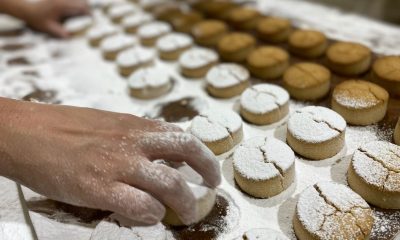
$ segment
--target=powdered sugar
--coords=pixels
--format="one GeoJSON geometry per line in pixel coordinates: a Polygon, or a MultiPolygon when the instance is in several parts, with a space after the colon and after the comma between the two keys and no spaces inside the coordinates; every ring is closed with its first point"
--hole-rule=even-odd
{"type": "Polygon", "coordinates": [[[189,35],[181,33],[170,33],[160,38],[157,42],[156,46],[159,51],[168,52],[174,51],[180,49],[184,49],[189,47],[193,45],[193,40],[189,35]]]}
{"type": "Polygon", "coordinates": [[[154,21],[145,24],[139,27],[138,32],[137,32],[139,37],[145,39],[153,38],[164,35],[165,34],[171,32],[172,29],[170,25],[167,23],[159,21],[154,21]]]}
{"type": "Polygon", "coordinates": [[[256,137],[242,143],[235,151],[233,157],[233,165],[236,171],[237,171],[243,176],[249,179],[260,180],[267,180],[280,175],[290,169],[294,164],[295,156],[292,150],[283,142],[273,138],[265,137],[256,137]]]}
{"type": "Polygon", "coordinates": [[[116,61],[119,66],[126,67],[138,66],[142,64],[145,64],[152,61],[155,57],[155,52],[151,49],[144,48],[139,46],[137,46],[132,48],[125,50],[118,54],[116,61]]]}
{"type": "Polygon", "coordinates": [[[352,160],[352,164],[356,173],[368,183],[386,191],[400,191],[400,186],[399,182],[400,176],[400,147],[391,143],[382,141],[376,141],[362,145],[354,154],[352,160]]]}
{"type": "Polygon", "coordinates": [[[248,111],[257,114],[263,114],[271,112],[279,108],[288,103],[289,99],[289,95],[286,90],[276,85],[270,84],[259,84],[251,87],[242,93],[240,100],[241,107],[242,107],[248,111]]]}
{"type": "Polygon", "coordinates": [[[160,87],[170,83],[171,81],[170,76],[168,72],[165,68],[158,66],[151,66],[153,67],[149,67],[140,69],[131,75],[128,81],[129,87],[133,89],[137,89],[152,88],[160,87]]]}
{"type": "Polygon", "coordinates": [[[344,119],[340,115],[333,111],[327,108],[323,107],[313,106],[309,106],[296,111],[290,117],[288,123],[288,131],[295,137],[301,140],[312,143],[317,143],[333,139],[346,130],[346,123],[344,119]]]}
{"type": "Polygon", "coordinates": [[[122,20],[122,26],[126,28],[133,28],[138,27],[143,24],[151,21],[154,19],[152,15],[146,13],[138,12],[138,13],[124,17],[122,20]]]}
{"type": "Polygon", "coordinates": [[[98,39],[107,36],[117,33],[117,28],[109,24],[98,24],[91,28],[87,34],[90,40],[91,39],[98,39]]]}
{"type": "Polygon", "coordinates": [[[180,57],[179,60],[179,64],[184,67],[187,68],[192,69],[201,68],[206,66],[214,62],[217,62],[219,58],[216,52],[212,50],[204,48],[194,48],[184,52],[180,57]]]}
{"type": "Polygon", "coordinates": [[[108,37],[101,42],[100,48],[104,51],[116,51],[127,48],[127,47],[134,46],[136,43],[137,45],[137,38],[134,37],[121,34],[119,34],[117,35],[108,37]]]}
{"type": "Polygon", "coordinates": [[[71,33],[73,33],[81,31],[91,26],[93,22],[93,21],[92,17],[88,16],[84,16],[80,17],[75,17],[70,19],[65,22],[64,26],[67,31],[71,33]]]}
{"type": "Polygon", "coordinates": [[[139,10],[136,6],[129,3],[120,3],[122,4],[117,4],[113,6],[109,9],[108,13],[111,18],[117,18],[132,14],[133,14],[139,10]]]}
{"type": "Polygon", "coordinates": [[[232,63],[223,63],[225,64],[220,64],[211,68],[207,74],[206,77],[207,84],[217,88],[224,88],[234,86],[243,82],[249,80],[250,76],[249,71],[245,68],[240,65],[232,63]]]}
{"type": "Polygon", "coordinates": [[[289,240],[285,235],[279,232],[275,231],[271,229],[265,228],[260,228],[258,229],[252,229],[246,232],[243,236],[246,240],[289,240]]]}
{"type": "Polygon", "coordinates": [[[211,142],[221,140],[228,137],[232,134],[240,130],[242,126],[242,121],[239,115],[234,112],[230,110],[224,110],[220,109],[216,110],[211,109],[204,112],[198,116],[194,118],[190,127],[189,128],[189,132],[200,139],[202,141],[207,142],[211,142]]]}

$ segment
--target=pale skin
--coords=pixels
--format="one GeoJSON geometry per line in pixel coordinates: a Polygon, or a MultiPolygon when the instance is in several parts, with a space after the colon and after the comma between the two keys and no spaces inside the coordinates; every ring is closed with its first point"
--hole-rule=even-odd
{"type": "MultiPolygon", "coordinates": [[[[212,188],[217,187],[221,180],[219,165],[216,158],[209,149],[194,137],[172,124],[159,121],[149,120],[130,115],[101,111],[92,109],[33,103],[0,98],[0,175],[16,181],[49,198],[75,205],[112,211],[140,223],[155,224],[163,219],[167,206],[173,209],[185,225],[194,222],[196,212],[193,194],[181,174],[174,169],[153,161],[162,159],[168,162],[179,163],[186,163],[203,176],[206,185],[212,188]]],[[[28,3],[23,0],[0,0],[0,12],[8,13],[24,20],[33,28],[58,37],[69,37],[67,33],[59,21],[68,16],[85,14],[89,12],[86,2],[82,0],[42,0],[37,3],[28,3]]]]}

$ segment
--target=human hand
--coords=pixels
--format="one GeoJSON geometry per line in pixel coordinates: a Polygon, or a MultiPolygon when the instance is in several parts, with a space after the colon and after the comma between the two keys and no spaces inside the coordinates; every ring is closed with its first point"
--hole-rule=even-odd
{"type": "Polygon", "coordinates": [[[69,17],[89,14],[90,10],[86,0],[38,0],[40,1],[26,3],[21,18],[26,21],[29,26],[37,30],[51,34],[57,37],[65,38],[69,35],[65,28],[63,27],[62,22],[64,19],[69,17]]]}
{"type": "MultiPolygon", "coordinates": [[[[1,110],[0,119],[2,123],[0,127],[0,174],[12,179],[52,199],[75,205],[113,211],[136,221],[148,224],[153,224],[162,220],[165,213],[165,205],[174,210],[185,224],[190,224],[193,220],[196,212],[193,195],[180,173],[165,165],[153,162],[153,160],[163,159],[168,162],[185,162],[202,175],[207,185],[214,188],[220,183],[219,165],[214,155],[204,145],[191,135],[183,132],[180,128],[168,123],[144,119],[130,115],[114,113],[90,109],[29,103],[7,100],[7,111],[1,110]]],[[[0,98],[1,106],[5,100],[0,98]]]]}

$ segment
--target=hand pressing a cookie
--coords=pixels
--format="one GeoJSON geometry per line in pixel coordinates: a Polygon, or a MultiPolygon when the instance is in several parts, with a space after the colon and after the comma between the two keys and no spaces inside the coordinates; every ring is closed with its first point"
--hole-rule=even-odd
{"type": "Polygon", "coordinates": [[[64,38],[68,37],[68,33],[62,25],[63,20],[70,17],[89,14],[89,7],[86,0],[40,0],[36,1],[18,0],[4,0],[0,2],[0,12],[9,14],[26,22],[28,26],[29,26],[36,30],[48,33],[57,37],[64,38]]]}
{"type": "Polygon", "coordinates": [[[165,215],[165,205],[174,210],[185,224],[193,223],[196,212],[193,194],[181,175],[174,169],[153,161],[162,159],[168,162],[180,163],[185,162],[201,175],[208,186],[215,188],[220,182],[219,164],[210,150],[195,138],[174,125],[158,121],[148,120],[130,115],[114,113],[84,108],[49,105],[17,101],[0,98],[0,175],[16,181],[49,198],[75,205],[112,211],[138,222],[153,224],[159,222],[165,215]]]}

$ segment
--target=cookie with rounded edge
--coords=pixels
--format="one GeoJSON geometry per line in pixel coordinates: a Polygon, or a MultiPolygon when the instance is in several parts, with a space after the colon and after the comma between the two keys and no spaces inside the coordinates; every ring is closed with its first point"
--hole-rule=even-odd
{"type": "Polygon", "coordinates": [[[293,225],[296,236],[299,240],[312,240],[335,239],[368,239],[373,227],[374,221],[373,211],[362,197],[344,185],[332,182],[320,182],[305,189],[300,195],[296,207],[295,214],[293,220],[293,225]]]}
{"type": "Polygon", "coordinates": [[[323,66],[319,64],[309,62],[305,62],[292,65],[286,70],[283,76],[283,84],[285,88],[290,94],[290,96],[298,100],[311,101],[315,100],[320,99],[326,96],[329,92],[331,84],[331,74],[330,70],[323,66]]]}
{"type": "Polygon", "coordinates": [[[373,205],[386,209],[400,209],[400,146],[388,142],[380,141],[375,141],[363,145],[354,152],[347,174],[347,179],[350,187],[364,198],[368,202],[373,205]]]}
{"type": "Polygon", "coordinates": [[[182,75],[189,78],[200,78],[204,77],[207,73],[209,69],[218,63],[218,55],[212,50],[204,48],[193,48],[184,52],[179,58],[179,63],[182,75]]]}
{"type": "Polygon", "coordinates": [[[290,20],[282,18],[276,17],[267,17],[258,21],[257,25],[256,26],[256,32],[259,38],[266,42],[275,43],[285,42],[288,38],[288,37],[292,30],[292,28],[290,20]]]}
{"type": "Polygon", "coordinates": [[[239,30],[252,30],[255,28],[258,21],[261,17],[261,13],[257,10],[249,7],[237,7],[230,10],[227,14],[227,21],[228,21],[230,25],[239,30]]]}
{"type": "Polygon", "coordinates": [[[133,72],[143,67],[146,67],[151,65],[154,63],[155,55],[154,51],[150,49],[145,48],[138,46],[131,48],[123,51],[119,53],[116,60],[119,70],[120,74],[125,77],[126,77],[130,76],[133,72]]]}
{"type": "Polygon", "coordinates": [[[346,121],[337,113],[325,107],[313,106],[307,106],[292,113],[288,121],[287,132],[287,142],[296,153],[310,160],[320,160],[332,157],[339,153],[345,145],[345,139],[346,121]]]}
{"type": "Polygon", "coordinates": [[[114,27],[114,26],[107,24],[99,24],[95,26],[88,31],[87,36],[89,38],[89,42],[91,46],[95,47],[99,47],[102,41],[106,38],[117,34],[118,32],[117,28],[114,27]]]}
{"type": "Polygon", "coordinates": [[[324,55],[326,50],[328,46],[328,41],[325,35],[321,32],[313,30],[297,30],[290,34],[288,41],[289,43],[289,51],[294,54],[302,57],[309,58],[316,58],[324,55]]]}
{"type": "Polygon", "coordinates": [[[215,97],[222,98],[230,98],[241,94],[250,84],[250,75],[247,69],[240,65],[232,63],[227,63],[223,64],[219,64],[211,68],[208,72],[206,76],[206,80],[207,84],[206,87],[209,94],[215,97]]]}
{"type": "Polygon", "coordinates": [[[160,58],[167,61],[176,60],[179,58],[182,53],[189,49],[193,46],[193,40],[189,35],[181,33],[171,33],[164,36],[157,40],[156,46],[159,53],[160,58]]]}
{"type": "Polygon", "coordinates": [[[124,50],[132,47],[138,43],[138,39],[132,36],[128,36],[121,34],[116,34],[118,35],[114,35],[107,37],[101,42],[100,47],[101,50],[104,58],[111,61],[115,60],[117,56],[120,52],[124,50]]]}
{"type": "Polygon", "coordinates": [[[127,34],[135,34],[140,26],[141,26],[152,21],[154,19],[152,15],[145,13],[139,13],[135,14],[126,16],[121,20],[121,24],[124,30],[127,34]]]}
{"type": "Polygon", "coordinates": [[[328,47],[326,54],[329,67],[335,72],[339,74],[354,76],[355,75],[359,75],[369,70],[371,63],[372,57],[371,50],[365,46],[361,44],[350,42],[337,42],[328,47]]]}
{"type": "Polygon", "coordinates": [[[248,88],[242,94],[240,100],[240,112],[241,116],[249,122],[254,124],[261,125],[266,125],[271,124],[277,122],[281,120],[288,115],[289,111],[289,96],[288,92],[284,89],[276,85],[270,84],[258,84],[248,88]]]}
{"type": "Polygon", "coordinates": [[[122,4],[117,4],[113,6],[110,7],[107,13],[108,13],[108,15],[114,23],[120,23],[123,18],[130,15],[135,14],[138,10],[138,8],[134,5],[130,3],[120,3],[122,4]]]}
{"type": "Polygon", "coordinates": [[[233,147],[240,143],[243,138],[242,120],[238,114],[231,110],[221,109],[210,109],[197,116],[193,119],[188,131],[196,137],[206,145],[214,154],[219,155],[226,152],[230,151],[233,147]]]}
{"type": "Polygon", "coordinates": [[[236,149],[233,155],[233,161],[234,177],[241,190],[252,196],[259,198],[269,198],[279,194],[285,190],[294,182],[295,176],[295,155],[291,148],[281,141],[271,137],[255,137],[245,141],[236,149]]]}
{"type": "Polygon", "coordinates": [[[142,45],[147,46],[154,46],[159,38],[171,32],[172,30],[171,26],[167,23],[159,21],[152,21],[154,22],[149,22],[143,25],[138,28],[137,33],[142,44],[142,45]]]}
{"type": "Polygon", "coordinates": [[[376,123],[382,120],[386,115],[389,98],[388,92],[383,88],[376,84],[362,80],[347,80],[337,85],[333,91],[331,104],[333,110],[337,112],[346,120],[348,124],[365,126],[376,123]]]}
{"type": "Polygon", "coordinates": [[[251,35],[246,33],[235,32],[227,34],[220,39],[217,45],[218,52],[223,60],[231,62],[243,62],[246,58],[254,48],[256,44],[255,38],[251,35]]]}
{"type": "Polygon", "coordinates": [[[141,99],[152,99],[157,98],[167,93],[171,90],[172,86],[172,80],[170,74],[167,69],[159,66],[152,66],[150,67],[142,68],[138,70],[131,75],[128,80],[128,84],[130,91],[130,96],[141,99]]]}
{"type": "Polygon", "coordinates": [[[93,18],[89,16],[81,16],[79,17],[74,17],[69,19],[64,23],[64,27],[69,34],[73,36],[83,36],[93,25],[93,18]]]}
{"type": "Polygon", "coordinates": [[[374,63],[372,68],[373,70],[373,81],[382,86],[386,88],[387,91],[396,96],[400,96],[400,56],[384,56],[386,57],[381,57],[377,59],[374,63]]]}
{"type": "Polygon", "coordinates": [[[275,79],[283,75],[284,71],[286,70],[289,65],[289,55],[284,49],[277,47],[267,46],[263,46],[253,50],[247,57],[247,64],[248,68],[252,74],[256,77],[263,79],[275,79]]]}
{"type": "Polygon", "coordinates": [[[197,44],[208,47],[213,47],[217,45],[219,41],[228,31],[228,27],[223,21],[215,20],[204,20],[194,25],[191,31],[191,33],[193,36],[197,44]]]}
{"type": "Polygon", "coordinates": [[[180,14],[172,19],[171,20],[171,24],[173,27],[175,31],[189,34],[190,33],[193,26],[203,20],[203,15],[200,13],[196,11],[191,11],[180,14]]]}

